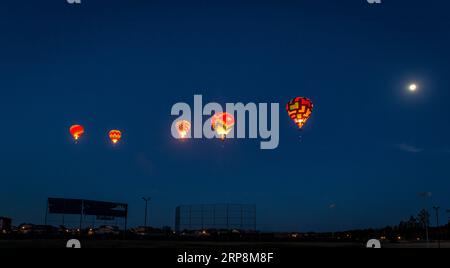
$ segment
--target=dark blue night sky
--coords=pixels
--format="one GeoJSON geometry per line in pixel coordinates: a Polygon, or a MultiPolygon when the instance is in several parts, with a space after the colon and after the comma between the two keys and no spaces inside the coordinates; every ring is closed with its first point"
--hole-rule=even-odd
{"type": "Polygon", "coordinates": [[[174,225],[174,208],[179,204],[221,203],[256,203],[258,208],[258,228],[264,230],[318,231],[383,226],[396,223],[418,212],[424,205],[417,193],[433,192],[431,203],[450,209],[450,123],[450,51],[450,3],[441,0],[419,1],[386,0],[380,5],[372,6],[363,0],[341,1],[322,0],[296,1],[190,1],[84,0],[80,6],[69,5],[63,0],[41,1],[3,0],[0,4],[0,215],[12,217],[15,225],[25,222],[43,223],[47,196],[127,202],[131,205],[130,225],[143,225],[143,196],[151,196],[150,224],[154,226],[174,225]],[[170,126],[175,118],[170,115],[171,106],[178,102],[193,103],[193,94],[203,94],[205,102],[281,102],[279,149],[270,151],[259,150],[259,140],[229,140],[224,144],[216,140],[194,140],[181,143],[170,136],[170,126]],[[315,102],[315,111],[303,133],[303,141],[284,110],[284,104],[295,96],[307,96],[315,102]],[[84,124],[87,132],[79,144],[74,144],[67,130],[74,123],[84,124]],[[107,131],[116,128],[124,131],[122,144],[114,148],[108,142],[107,131]],[[415,94],[407,91],[410,82],[417,82],[420,88],[415,94]],[[329,204],[336,204],[336,208],[330,211],[329,204]]]}

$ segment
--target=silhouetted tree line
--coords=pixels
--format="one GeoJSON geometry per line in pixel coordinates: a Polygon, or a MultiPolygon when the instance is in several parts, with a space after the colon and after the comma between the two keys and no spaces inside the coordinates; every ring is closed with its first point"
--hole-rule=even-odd
{"type": "Polygon", "coordinates": [[[428,237],[429,241],[436,240],[450,240],[450,225],[447,221],[447,223],[438,227],[437,226],[436,222],[433,222],[433,218],[427,210],[421,210],[417,216],[412,216],[407,220],[401,221],[398,225],[390,226],[380,229],[353,230],[334,234],[335,239],[365,241],[368,239],[375,238],[390,241],[392,242],[405,240],[410,241],[426,241],[428,237]]]}

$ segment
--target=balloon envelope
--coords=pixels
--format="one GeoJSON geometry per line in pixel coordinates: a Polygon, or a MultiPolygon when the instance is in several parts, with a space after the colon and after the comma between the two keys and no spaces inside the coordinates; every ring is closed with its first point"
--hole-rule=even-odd
{"type": "Polygon", "coordinates": [[[235,124],[235,120],[233,116],[231,114],[227,113],[218,113],[213,116],[211,121],[212,125],[212,129],[219,135],[220,135],[222,139],[226,139],[225,138],[233,128],[235,124]]]}
{"type": "Polygon", "coordinates": [[[112,143],[115,144],[116,144],[121,140],[122,136],[122,132],[118,130],[111,130],[109,133],[109,137],[112,143]]]}
{"type": "Polygon", "coordinates": [[[305,125],[311,116],[313,111],[313,105],[312,101],[307,98],[303,97],[297,97],[292,100],[287,104],[286,108],[288,113],[290,117],[301,130],[304,125],[305,125]]]}
{"type": "Polygon", "coordinates": [[[70,127],[70,133],[75,140],[76,142],[84,133],[84,127],[80,125],[74,125],[70,127]]]}
{"type": "Polygon", "coordinates": [[[179,135],[180,138],[183,139],[187,137],[191,128],[191,124],[189,121],[185,120],[181,120],[176,123],[176,125],[177,131],[179,135]]]}

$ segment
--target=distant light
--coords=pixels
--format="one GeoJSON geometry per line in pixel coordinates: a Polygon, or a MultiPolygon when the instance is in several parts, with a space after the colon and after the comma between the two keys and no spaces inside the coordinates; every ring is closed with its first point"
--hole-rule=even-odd
{"type": "Polygon", "coordinates": [[[418,87],[417,84],[413,84],[409,85],[409,89],[412,93],[413,92],[417,91],[418,87]]]}

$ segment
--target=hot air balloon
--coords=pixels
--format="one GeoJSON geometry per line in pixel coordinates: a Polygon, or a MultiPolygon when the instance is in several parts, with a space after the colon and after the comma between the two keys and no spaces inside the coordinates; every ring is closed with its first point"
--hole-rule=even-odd
{"type": "Polygon", "coordinates": [[[191,128],[191,124],[189,121],[185,120],[181,120],[176,123],[176,126],[180,139],[182,139],[186,138],[191,128]]]}
{"type": "Polygon", "coordinates": [[[121,131],[117,130],[111,130],[109,133],[109,137],[111,141],[113,144],[117,144],[121,139],[122,138],[122,134],[121,131]]]}
{"type": "Polygon", "coordinates": [[[286,108],[288,113],[290,117],[295,123],[299,128],[301,130],[303,126],[307,123],[312,114],[313,109],[313,105],[312,101],[307,98],[303,97],[297,97],[288,103],[286,108]]]}
{"type": "Polygon", "coordinates": [[[78,141],[84,133],[84,127],[80,125],[74,125],[70,127],[70,132],[75,141],[78,141]]]}
{"type": "Polygon", "coordinates": [[[235,121],[234,117],[231,114],[227,113],[218,113],[213,116],[211,121],[212,125],[212,129],[220,136],[223,141],[226,137],[232,129],[234,127],[235,121]]]}

